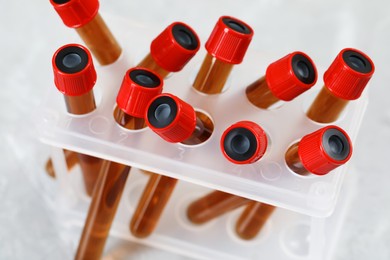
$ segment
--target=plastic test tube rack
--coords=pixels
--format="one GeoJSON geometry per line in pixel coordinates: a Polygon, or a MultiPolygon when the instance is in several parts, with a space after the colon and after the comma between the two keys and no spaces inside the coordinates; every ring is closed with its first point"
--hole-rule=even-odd
{"type": "MultiPolygon", "coordinates": [[[[183,71],[165,80],[164,92],[173,93],[194,106],[196,110],[203,112],[210,116],[215,126],[213,134],[210,139],[201,145],[189,146],[165,142],[149,129],[130,131],[119,127],[112,116],[116,97],[124,73],[130,66],[123,61],[123,55],[115,64],[104,67],[97,67],[98,79],[96,87],[98,109],[86,116],[73,116],[66,113],[61,94],[56,89],[54,85],[48,86],[49,92],[40,109],[36,120],[42,141],[55,147],[64,148],[118,162],[190,182],[207,188],[221,190],[241,196],[260,201],[293,211],[287,214],[297,215],[309,219],[309,226],[313,226],[317,222],[324,224],[336,205],[346,167],[342,166],[325,176],[300,177],[288,169],[284,161],[284,153],[290,145],[306,134],[314,131],[324,125],[313,122],[305,116],[305,111],[314,98],[318,88],[314,88],[291,102],[271,110],[261,110],[250,104],[245,95],[245,87],[261,75],[268,64],[280,57],[271,57],[266,53],[256,53],[249,49],[244,62],[235,68],[227,83],[228,89],[219,95],[206,95],[196,92],[191,86],[205,51],[201,50],[183,71]],[[222,133],[231,124],[241,120],[251,120],[262,126],[269,136],[270,144],[265,156],[258,162],[251,165],[236,166],[225,159],[219,149],[219,140],[222,133]]],[[[188,243],[193,245],[192,256],[213,256],[198,246],[197,241],[201,244],[206,240],[219,240],[224,239],[223,234],[207,232],[201,235],[202,226],[194,226],[186,239],[182,239],[183,232],[164,223],[165,215],[154,235],[143,241],[150,245],[159,245],[160,231],[167,231],[167,235],[176,239],[164,241],[165,248],[176,247],[176,251],[188,249],[188,243]]],[[[147,47],[154,36],[142,27],[123,25],[123,20],[113,20],[109,22],[112,27],[123,28],[124,34],[118,34],[122,46],[133,46],[123,54],[139,58],[149,51],[147,47]]],[[[363,95],[359,100],[350,103],[341,118],[333,123],[345,129],[354,141],[367,104],[367,96],[363,95]]],[[[114,233],[129,237],[128,224],[132,211],[124,205],[127,198],[123,198],[113,230],[114,233]]],[[[176,200],[188,193],[187,189],[174,192],[174,197],[163,215],[174,214],[172,207],[176,200]]],[[[227,253],[228,244],[220,242],[223,246],[219,252],[224,256],[247,258],[251,255],[227,253]]],[[[64,190],[75,189],[69,183],[69,175],[58,176],[64,190]]],[[[57,166],[61,165],[61,154],[53,154],[54,164],[57,172],[63,172],[57,166]]],[[[84,199],[85,206],[71,206],[69,210],[83,211],[88,207],[84,199]]],[[[133,201],[135,206],[138,198],[125,191],[124,196],[133,201]]],[[[132,175],[128,181],[126,189],[130,189],[136,184],[132,175]]],[[[317,64],[321,76],[326,64],[317,64]]],[[[316,87],[321,87],[323,83],[320,77],[316,87]]],[[[193,195],[186,203],[199,198],[193,195]]],[[[246,244],[251,246],[251,242],[242,242],[241,246],[246,244]]],[[[48,77],[52,77],[51,71],[47,72],[48,77]]],[[[183,182],[180,187],[190,185],[183,182]]],[[[199,186],[195,189],[206,190],[199,186]]],[[[181,209],[185,215],[185,206],[181,209]]],[[[211,243],[205,243],[206,249],[211,243]]],[[[202,45],[206,39],[201,39],[202,45]]],[[[52,149],[57,152],[62,149],[52,149]]],[[[144,186],[139,186],[140,192],[144,186]]]]}

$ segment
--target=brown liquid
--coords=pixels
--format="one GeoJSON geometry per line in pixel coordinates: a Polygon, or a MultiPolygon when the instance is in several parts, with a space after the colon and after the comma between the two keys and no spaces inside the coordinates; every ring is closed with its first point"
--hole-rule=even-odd
{"type": "MultiPolygon", "coordinates": [[[[69,171],[71,171],[74,166],[78,163],[78,160],[77,153],[69,150],[63,149],[68,172],[69,171]]],[[[47,173],[50,177],[54,178],[56,177],[55,172],[54,166],[52,160],[49,158],[47,162],[46,161],[45,169],[47,173]]]]}
{"type": "Polygon", "coordinates": [[[155,61],[150,53],[138,64],[138,68],[139,67],[147,68],[155,72],[161,76],[161,78],[165,78],[170,72],[160,67],[155,61]]]}
{"type": "Polygon", "coordinates": [[[190,221],[196,224],[202,224],[233,210],[246,204],[251,200],[234,195],[230,194],[220,191],[214,191],[199,199],[191,203],[187,210],[187,215],[190,221]]]}
{"type": "MultiPolygon", "coordinates": [[[[103,160],[99,158],[88,155],[77,153],[77,156],[83,176],[85,186],[87,194],[91,195],[98,177],[99,172],[102,165],[103,160]]],[[[92,112],[96,107],[93,91],[93,89],[85,94],[78,96],[70,96],[64,95],[66,106],[69,113],[78,115],[85,114],[92,112]]]]}
{"type": "Polygon", "coordinates": [[[118,107],[116,106],[114,110],[114,117],[117,123],[123,127],[127,129],[133,129],[133,130],[145,128],[146,127],[146,123],[144,119],[145,118],[140,118],[131,116],[127,114],[118,107]]]}
{"type": "MultiPolygon", "coordinates": [[[[92,259],[90,260],[100,259],[110,230],[111,225],[114,219],[119,202],[130,170],[130,166],[126,166],[118,163],[105,161],[104,166],[99,174],[99,180],[93,195],[91,204],[76,255],[75,259],[92,259]]],[[[133,122],[138,121],[140,120],[124,113],[116,107],[114,111],[114,116],[117,123],[126,128],[136,130],[141,124],[133,122]]]]}
{"type": "Polygon", "coordinates": [[[205,58],[193,84],[194,88],[199,91],[208,94],[214,94],[221,93],[231,71],[233,67],[233,64],[226,63],[215,58],[211,55],[207,53],[205,58]]]}
{"type": "Polygon", "coordinates": [[[321,123],[327,123],[334,122],[340,115],[348,103],[350,101],[337,97],[330,92],[326,86],[324,86],[312,104],[307,112],[307,116],[312,120],[321,123]]]}
{"type": "MultiPolygon", "coordinates": [[[[156,227],[165,207],[168,202],[178,180],[173,178],[156,174],[152,174],[146,187],[144,190],[130,223],[130,230],[133,235],[139,238],[143,238],[148,236],[153,232],[156,227]]],[[[210,137],[213,130],[213,123],[207,116],[197,111],[197,122],[196,127],[191,137],[184,141],[187,144],[198,144],[206,140],[210,137]]]]}
{"type": "Polygon", "coordinates": [[[131,221],[130,226],[131,233],[135,236],[139,238],[143,238],[149,236],[153,232],[157,225],[161,215],[175,187],[178,180],[173,178],[156,174],[153,174],[150,178],[148,183],[146,187],[143,192],[142,196],[139,202],[136,210],[133,216],[131,221]]]}
{"type": "Polygon", "coordinates": [[[130,168],[131,167],[109,161],[104,161],[94,192],[83,231],[76,254],[75,259],[80,260],[88,259],[89,260],[97,260],[101,258],[111,225],[116,213],[117,209],[126,181],[130,168]]]}
{"type": "Polygon", "coordinates": [[[309,175],[310,173],[303,165],[299,156],[298,152],[299,142],[294,144],[287,150],[287,151],[285,155],[285,159],[288,166],[288,167],[296,173],[302,175],[309,175]]]}
{"type": "Polygon", "coordinates": [[[258,107],[263,109],[267,109],[268,108],[280,100],[275,96],[274,95],[269,88],[266,80],[264,76],[258,80],[254,82],[246,88],[246,94],[249,101],[254,105],[258,107]]]}
{"type": "Polygon", "coordinates": [[[252,239],[260,232],[264,225],[275,209],[274,206],[263,203],[253,201],[248,204],[244,211],[240,216],[236,224],[236,231],[237,235],[243,239],[248,240],[252,239]]]}
{"type": "Polygon", "coordinates": [[[90,22],[83,26],[75,29],[85,43],[94,56],[98,61],[102,65],[107,65],[112,63],[116,61],[119,57],[122,51],[122,50],[118,43],[109,29],[102,18],[99,13],[90,21],[90,22]]]}
{"type": "Polygon", "coordinates": [[[183,144],[192,145],[200,144],[209,139],[214,129],[214,125],[211,119],[206,115],[202,113],[197,111],[196,114],[196,125],[195,129],[190,137],[182,142],[183,144]]]}

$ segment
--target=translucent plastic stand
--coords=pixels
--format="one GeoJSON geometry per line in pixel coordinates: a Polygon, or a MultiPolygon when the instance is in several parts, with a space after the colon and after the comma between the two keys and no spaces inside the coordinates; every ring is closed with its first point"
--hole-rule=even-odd
{"type": "MultiPolygon", "coordinates": [[[[336,231],[331,228],[340,223],[343,210],[339,210],[329,218],[337,203],[346,166],[341,167],[327,175],[302,177],[289,170],[284,161],[284,155],[288,147],[305,135],[318,129],[323,125],[311,121],[304,114],[323,83],[320,77],[316,87],[291,102],[270,110],[261,110],[251,104],[246,98],[245,87],[264,74],[268,62],[281,58],[265,53],[256,53],[249,49],[244,62],[235,67],[223,93],[216,95],[204,95],[194,90],[191,86],[205,52],[201,50],[184,70],[169,77],[165,82],[164,91],[175,94],[209,116],[213,120],[215,128],[211,138],[201,145],[192,146],[167,143],[149,129],[133,131],[123,129],[114,122],[113,113],[116,96],[125,72],[132,65],[125,61],[132,56],[137,62],[149,51],[148,46],[155,35],[147,28],[136,26],[114,18],[109,24],[119,32],[118,38],[125,51],[115,64],[104,67],[97,67],[98,79],[95,89],[97,96],[97,110],[85,116],[74,116],[67,114],[62,96],[53,85],[48,87],[48,94],[37,114],[36,121],[42,141],[52,146],[76,151],[176,178],[187,182],[180,182],[167,207],[156,231],[150,238],[136,241],[200,258],[238,259],[242,258],[287,259],[294,257],[311,257],[322,260],[336,231]],[[278,209],[273,216],[270,224],[255,241],[243,242],[232,233],[237,214],[231,214],[218,221],[202,226],[193,226],[185,218],[185,210],[188,203],[210,190],[217,189],[277,206],[288,210],[278,209]],[[259,161],[250,165],[235,165],[226,160],[220,152],[219,141],[223,131],[232,124],[242,120],[251,120],[262,126],[269,136],[270,144],[265,156],[259,161]],[[295,236],[307,239],[308,234],[311,239],[295,242],[295,236]],[[300,242],[309,244],[304,247],[300,242]]],[[[66,200],[68,194],[71,201],[64,213],[69,214],[69,221],[80,226],[83,222],[83,215],[88,206],[88,201],[75,174],[66,174],[64,161],[58,161],[59,151],[53,155],[61,197],[66,200]]],[[[147,178],[132,171],[112,230],[112,234],[133,240],[128,231],[128,223],[147,178]]],[[[363,96],[358,100],[350,103],[341,118],[333,123],[347,131],[353,141],[356,137],[367,103],[367,97],[363,96]]],[[[317,64],[321,76],[328,64],[317,64]]],[[[47,77],[52,77],[52,73],[48,70],[47,77]]],[[[339,203],[345,203],[344,198],[339,203]]]]}

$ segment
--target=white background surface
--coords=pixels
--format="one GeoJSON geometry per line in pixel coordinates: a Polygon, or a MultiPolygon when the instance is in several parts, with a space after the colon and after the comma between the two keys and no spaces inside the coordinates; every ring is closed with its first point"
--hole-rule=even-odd
{"type": "MultiPolygon", "coordinates": [[[[230,15],[243,19],[255,29],[255,36],[251,46],[254,50],[267,51],[280,58],[287,53],[296,50],[307,52],[317,63],[330,64],[339,50],[345,47],[354,47],[362,50],[371,56],[376,66],[376,72],[369,87],[370,101],[355,148],[353,162],[357,169],[358,191],[353,201],[335,251],[334,259],[390,259],[390,197],[388,165],[390,138],[390,107],[388,102],[390,77],[390,21],[387,17],[390,2],[384,1],[286,0],[216,1],[146,1],[102,0],[100,12],[114,14],[150,26],[161,26],[161,30],[174,20],[184,21],[192,26],[204,41],[220,15],[230,15]]],[[[54,50],[76,36],[74,31],[64,26],[48,1],[0,1],[0,33],[1,37],[0,80],[0,154],[0,259],[71,259],[74,253],[70,250],[77,241],[77,233],[73,241],[63,236],[50,208],[44,202],[34,183],[34,176],[44,174],[43,165],[49,151],[47,147],[37,142],[30,116],[46,91],[48,80],[43,78],[51,68],[50,61],[54,50]]],[[[165,252],[109,238],[105,259],[183,259],[165,252]]]]}

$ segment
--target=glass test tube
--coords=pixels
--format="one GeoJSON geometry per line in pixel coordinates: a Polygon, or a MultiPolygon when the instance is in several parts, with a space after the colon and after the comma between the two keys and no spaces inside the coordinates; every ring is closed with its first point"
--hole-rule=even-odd
{"type": "Polygon", "coordinates": [[[314,63],[309,56],[302,52],[297,51],[289,54],[278,60],[270,64],[267,68],[265,76],[262,77],[251,84],[246,89],[246,94],[249,101],[256,106],[263,109],[267,109],[279,101],[290,101],[299,95],[308,90],[317,82],[317,71],[314,63]]]}
{"type": "Polygon", "coordinates": [[[208,94],[214,94],[221,93],[233,67],[236,64],[240,64],[242,61],[253,36],[253,31],[251,27],[245,23],[233,17],[225,16],[220,17],[213,30],[208,40],[205,45],[207,52],[206,56],[194,81],[193,86],[198,91],[208,94]]]}
{"type": "MultiPolygon", "coordinates": [[[[92,58],[88,50],[80,45],[74,44],[70,44],[64,46],[57,50],[53,57],[53,68],[55,85],[64,95],[67,111],[71,114],[81,115],[92,112],[96,107],[93,91],[93,87],[96,81],[96,73],[93,65],[92,58]]],[[[92,193],[103,160],[92,156],[77,153],[78,162],[80,163],[81,170],[83,175],[86,191],[89,195],[92,193]]]]}
{"type": "MultiPolygon", "coordinates": [[[[268,141],[265,132],[260,126],[253,122],[247,121],[241,121],[234,124],[224,131],[220,144],[223,155],[231,162],[237,164],[247,164],[256,162],[263,156],[266,150],[268,141]]],[[[244,205],[251,201],[245,198],[219,191],[214,191],[191,203],[187,210],[187,216],[191,222],[198,224],[202,224],[244,205]]]]}
{"type": "MultiPolygon", "coordinates": [[[[127,166],[113,162],[109,162],[105,166],[100,174],[96,190],[95,190],[83,232],[81,237],[75,259],[100,259],[108,236],[111,225],[125,185],[128,174],[131,166],[127,166]]],[[[137,130],[145,127],[144,117],[148,102],[155,96],[162,92],[163,81],[158,75],[151,71],[143,68],[136,67],[128,70],[125,75],[117,97],[117,105],[114,111],[114,118],[119,125],[127,129],[137,130]]]]}
{"type": "Polygon", "coordinates": [[[371,59],[364,53],[358,50],[350,48],[346,48],[341,51],[328,69],[324,75],[324,84],[325,84],[310,107],[307,112],[307,116],[314,121],[321,123],[329,123],[335,121],[340,115],[348,103],[348,102],[359,98],[364,89],[374,72],[375,68],[371,59]]]}
{"type": "Polygon", "coordinates": [[[118,43],[111,32],[98,12],[99,8],[99,0],[85,0],[81,1],[77,0],[50,0],[50,1],[54,8],[61,18],[66,26],[71,28],[75,28],[79,35],[101,65],[107,65],[116,61],[119,57],[122,51],[122,50],[118,43]]]}
{"type": "Polygon", "coordinates": [[[150,48],[150,53],[137,65],[140,67],[148,68],[154,71],[164,78],[170,73],[180,71],[198,51],[200,46],[200,41],[195,31],[191,27],[184,23],[180,22],[175,22],[170,25],[152,41],[150,48]]]}
{"type": "MultiPolygon", "coordinates": [[[[290,101],[310,88],[316,83],[317,75],[317,71],[315,65],[309,56],[301,52],[293,52],[269,65],[266,71],[266,75],[253,83],[246,88],[247,97],[251,103],[260,108],[266,109],[281,100],[290,101]]],[[[200,223],[204,223],[229,211],[250,202],[250,200],[218,191],[216,191],[208,195],[193,202],[189,207],[187,213],[188,218],[195,223],[200,223]],[[226,200],[217,202],[218,198],[226,200]],[[210,204],[206,201],[211,201],[214,203],[210,204]]],[[[226,158],[230,161],[237,164],[244,164],[252,162],[251,156],[248,149],[251,147],[253,152],[255,145],[249,146],[250,142],[245,139],[240,135],[235,136],[239,129],[236,124],[226,130],[221,140],[221,148],[226,158]],[[235,141],[239,141],[234,147],[235,141]]],[[[264,139],[261,143],[266,144],[266,139],[264,134],[264,139]]],[[[264,152],[259,154],[262,156],[264,152]]]]}
{"type": "MultiPolygon", "coordinates": [[[[146,119],[148,126],[165,140],[169,142],[181,142],[187,144],[198,144],[204,142],[211,136],[213,129],[213,124],[211,120],[196,113],[193,107],[171,94],[161,94],[152,100],[148,109],[146,119]]],[[[155,174],[153,174],[144,190],[131,221],[130,225],[130,229],[133,235],[140,238],[149,236],[156,227],[162,213],[172,193],[177,182],[177,179],[155,174]]]]}

